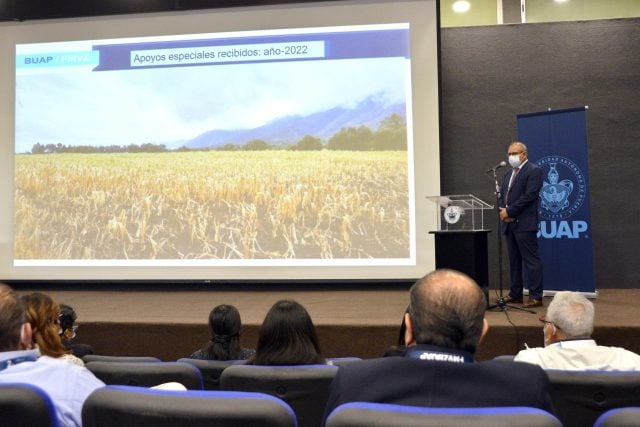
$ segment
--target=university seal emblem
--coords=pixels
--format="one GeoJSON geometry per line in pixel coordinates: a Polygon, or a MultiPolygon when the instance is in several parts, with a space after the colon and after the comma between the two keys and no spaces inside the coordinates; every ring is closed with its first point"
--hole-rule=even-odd
{"type": "Polygon", "coordinates": [[[552,155],[543,158],[536,162],[546,173],[547,178],[544,182],[539,196],[540,200],[539,213],[542,218],[548,220],[560,220],[568,218],[578,210],[584,201],[586,190],[586,182],[583,174],[576,164],[566,157],[552,155]]]}

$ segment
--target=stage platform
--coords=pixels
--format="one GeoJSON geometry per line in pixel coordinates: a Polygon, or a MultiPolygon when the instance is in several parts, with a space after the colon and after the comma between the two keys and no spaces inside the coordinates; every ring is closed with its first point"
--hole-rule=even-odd
{"type": "MultiPolygon", "coordinates": [[[[241,342],[244,347],[255,347],[258,328],[271,305],[281,299],[292,299],[298,301],[308,309],[317,328],[323,353],[328,357],[354,356],[368,358],[380,356],[387,347],[396,343],[401,320],[408,302],[408,289],[342,290],[183,290],[179,289],[127,290],[74,290],[29,288],[17,290],[20,294],[38,290],[51,295],[57,302],[72,305],[77,310],[79,327],[77,341],[92,345],[98,354],[154,356],[169,361],[188,356],[210,338],[207,325],[208,314],[214,306],[225,303],[235,305],[240,311],[244,325],[241,342]]],[[[621,346],[640,353],[640,311],[638,305],[640,290],[614,289],[602,289],[594,301],[596,308],[596,325],[594,337],[600,344],[621,346]]],[[[501,354],[514,354],[526,344],[531,347],[542,345],[542,324],[537,318],[546,311],[545,307],[534,309],[534,314],[511,309],[486,312],[490,329],[477,354],[477,360],[485,360],[501,354]]],[[[490,291],[490,302],[496,301],[496,291],[490,291]]],[[[547,297],[544,302],[546,307],[551,299],[547,297]]]]}

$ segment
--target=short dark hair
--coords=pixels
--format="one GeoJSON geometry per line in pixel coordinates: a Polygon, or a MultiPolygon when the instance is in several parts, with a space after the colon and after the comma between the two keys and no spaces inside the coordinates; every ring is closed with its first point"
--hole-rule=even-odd
{"type": "Polygon", "coordinates": [[[209,315],[209,327],[211,332],[212,338],[209,342],[205,344],[201,350],[205,358],[211,360],[227,360],[240,359],[242,351],[240,347],[239,338],[241,327],[241,319],[240,314],[235,306],[226,304],[216,306],[212,309],[209,315]]]}
{"type": "Polygon", "coordinates": [[[468,276],[455,270],[439,269],[418,280],[411,288],[409,312],[411,318],[414,338],[418,344],[427,344],[474,353],[481,338],[486,303],[484,294],[475,281],[468,276]]]}
{"type": "Polygon", "coordinates": [[[18,350],[21,338],[22,325],[26,323],[27,321],[24,305],[15,292],[8,286],[0,283],[0,351],[11,351],[18,350]]]}
{"type": "Polygon", "coordinates": [[[248,362],[257,365],[298,365],[326,363],[326,360],[322,357],[316,331],[310,316],[305,308],[294,300],[282,300],[275,303],[268,312],[261,326],[255,356],[248,362]]]}
{"type": "Polygon", "coordinates": [[[75,323],[77,319],[77,315],[74,309],[70,306],[66,304],[59,304],[60,311],[59,320],[61,328],[63,334],[67,329],[71,329],[75,323]]]}

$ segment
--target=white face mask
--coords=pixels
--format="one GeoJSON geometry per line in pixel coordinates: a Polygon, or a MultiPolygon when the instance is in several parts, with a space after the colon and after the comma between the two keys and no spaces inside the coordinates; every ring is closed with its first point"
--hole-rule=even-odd
{"type": "Polygon", "coordinates": [[[509,164],[510,164],[512,168],[517,168],[521,165],[520,156],[518,155],[512,155],[508,157],[509,164]]]}

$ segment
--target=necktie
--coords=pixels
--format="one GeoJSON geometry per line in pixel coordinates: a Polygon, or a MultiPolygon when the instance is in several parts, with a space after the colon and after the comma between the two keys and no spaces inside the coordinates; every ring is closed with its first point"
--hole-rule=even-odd
{"type": "Polygon", "coordinates": [[[509,184],[506,196],[505,197],[505,206],[507,206],[509,192],[516,177],[519,171],[519,168],[513,168],[511,177],[510,178],[509,184]]]}

